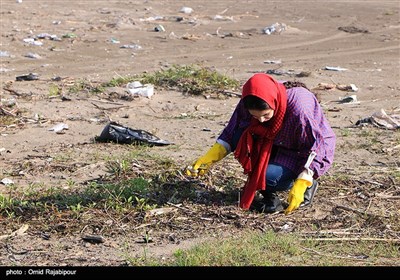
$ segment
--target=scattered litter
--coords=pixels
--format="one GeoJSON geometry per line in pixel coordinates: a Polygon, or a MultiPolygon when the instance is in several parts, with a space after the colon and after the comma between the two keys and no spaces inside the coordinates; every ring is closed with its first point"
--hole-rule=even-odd
{"type": "Polygon", "coordinates": [[[313,88],[313,90],[325,90],[336,89],[344,91],[356,92],[358,91],[358,87],[354,84],[345,85],[343,84],[332,84],[324,83],[320,83],[316,86],[318,87],[313,88]]]}
{"type": "Polygon", "coordinates": [[[49,39],[55,41],[59,41],[63,40],[56,35],[51,34],[47,33],[41,33],[37,35],[36,34],[36,38],[41,39],[49,39]]]}
{"type": "Polygon", "coordinates": [[[150,84],[143,85],[138,81],[133,81],[135,82],[128,83],[127,86],[127,90],[131,95],[136,96],[142,96],[150,98],[154,93],[154,86],[150,84]]]}
{"type": "Polygon", "coordinates": [[[128,127],[125,127],[115,122],[111,122],[107,124],[100,135],[100,136],[95,137],[95,140],[101,142],[114,142],[124,144],[147,144],[151,146],[161,146],[173,144],[170,141],[163,140],[152,134],[144,130],[136,129],[132,129],[128,127]]]}
{"type": "Polygon", "coordinates": [[[355,95],[351,95],[349,96],[345,96],[347,97],[340,98],[339,103],[345,103],[358,104],[361,102],[357,101],[357,96],[355,95]]]}
{"type": "Polygon", "coordinates": [[[289,223],[286,223],[282,226],[280,228],[281,231],[289,232],[293,230],[293,223],[291,222],[287,222],[289,223]]]}
{"type": "Polygon", "coordinates": [[[3,178],[0,182],[5,185],[8,186],[6,185],[11,185],[15,183],[10,179],[8,178],[3,178]]]}
{"type": "Polygon", "coordinates": [[[0,106],[2,105],[6,107],[12,107],[16,105],[17,103],[15,98],[11,97],[12,98],[4,98],[0,99],[0,106]]]}
{"type": "Polygon", "coordinates": [[[348,85],[339,85],[335,86],[340,90],[347,91],[357,92],[358,91],[358,87],[354,84],[350,84],[348,85]]]}
{"type": "Polygon", "coordinates": [[[0,240],[6,239],[11,237],[25,235],[27,230],[28,230],[29,226],[28,224],[23,224],[19,229],[11,233],[12,234],[2,235],[0,236],[0,240]]]}
{"type": "Polygon", "coordinates": [[[17,76],[16,79],[16,81],[26,81],[39,80],[39,78],[38,74],[34,73],[30,73],[26,75],[17,76]]]}
{"type": "Polygon", "coordinates": [[[50,240],[51,235],[50,234],[50,233],[43,232],[42,231],[40,235],[42,239],[46,240],[50,240]]]}
{"type": "Polygon", "coordinates": [[[58,134],[64,133],[63,132],[63,130],[68,130],[68,125],[64,123],[60,123],[56,125],[49,129],[49,131],[53,131],[57,133],[58,134]]]}
{"type": "Polygon", "coordinates": [[[120,42],[120,41],[114,38],[112,38],[110,39],[111,43],[115,44],[119,44],[120,42]]]}
{"type": "Polygon", "coordinates": [[[41,59],[42,57],[38,54],[29,52],[29,53],[26,54],[25,57],[30,58],[37,59],[41,59]]]}
{"type": "Polygon", "coordinates": [[[233,18],[234,17],[223,16],[219,15],[215,15],[213,18],[213,20],[220,21],[234,21],[233,18]]]}
{"type": "Polygon", "coordinates": [[[128,45],[130,44],[126,44],[124,45],[123,45],[119,48],[134,49],[142,49],[142,47],[140,45],[136,44],[132,44],[128,45]]]}
{"type": "Polygon", "coordinates": [[[349,33],[368,33],[370,32],[366,29],[359,28],[352,26],[347,26],[343,27],[338,27],[338,31],[339,30],[349,33]]]}
{"type": "Polygon", "coordinates": [[[173,212],[177,210],[176,208],[170,207],[166,207],[162,208],[158,208],[149,210],[148,213],[151,216],[156,216],[171,213],[169,212],[173,212]]]}
{"type": "Polygon", "coordinates": [[[96,235],[84,235],[86,236],[82,236],[82,238],[83,240],[88,242],[94,244],[104,243],[105,241],[105,240],[102,236],[96,235]]]}
{"type": "Polygon", "coordinates": [[[0,51],[0,57],[10,57],[10,54],[6,51],[0,51]]]}
{"type": "Polygon", "coordinates": [[[0,67],[0,73],[4,73],[7,72],[15,70],[13,69],[12,69],[0,67]]]}
{"type": "Polygon", "coordinates": [[[189,7],[182,7],[179,12],[187,14],[191,14],[193,11],[193,9],[189,7]]]}
{"type": "Polygon", "coordinates": [[[381,109],[380,111],[374,113],[369,117],[359,120],[356,122],[356,126],[370,123],[377,127],[382,128],[384,128],[392,130],[399,129],[400,127],[400,115],[394,115],[396,114],[389,115],[383,110],[385,109],[381,109]]]}
{"type": "Polygon", "coordinates": [[[78,36],[74,33],[67,33],[63,35],[62,34],[62,38],[75,38],[78,36]]]}
{"type": "Polygon", "coordinates": [[[27,38],[23,39],[24,42],[30,44],[38,46],[42,46],[44,44],[40,41],[37,41],[33,38],[27,38]]]}
{"type": "Polygon", "coordinates": [[[349,69],[339,67],[325,66],[325,70],[338,71],[346,71],[349,69]]]}
{"type": "Polygon", "coordinates": [[[157,25],[154,29],[154,31],[159,32],[165,32],[166,31],[163,25],[157,25]]]}
{"type": "Polygon", "coordinates": [[[263,29],[263,33],[268,35],[275,34],[279,34],[287,29],[287,25],[284,23],[277,23],[279,22],[275,23],[270,26],[266,27],[263,29]]]}
{"type": "Polygon", "coordinates": [[[162,20],[165,18],[162,16],[153,16],[143,19],[141,17],[140,21],[153,21],[162,20]]]}
{"type": "Polygon", "coordinates": [[[307,77],[311,75],[311,72],[307,71],[303,71],[297,72],[296,71],[291,69],[289,70],[269,69],[271,70],[267,70],[265,73],[274,75],[278,75],[278,76],[282,75],[286,75],[300,77],[307,77]]]}
{"type": "Polygon", "coordinates": [[[267,60],[263,62],[266,64],[280,64],[283,62],[280,60],[267,60]]]}

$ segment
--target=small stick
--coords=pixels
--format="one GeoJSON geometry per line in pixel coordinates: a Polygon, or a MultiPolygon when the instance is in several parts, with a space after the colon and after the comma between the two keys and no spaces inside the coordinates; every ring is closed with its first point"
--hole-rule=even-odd
{"type": "Polygon", "coordinates": [[[312,239],[314,241],[372,241],[387,242],[400,243],[400,239],[396,239],[378,238],[302,238],[299,240],[303,240],[304,241],[312,239]]]}

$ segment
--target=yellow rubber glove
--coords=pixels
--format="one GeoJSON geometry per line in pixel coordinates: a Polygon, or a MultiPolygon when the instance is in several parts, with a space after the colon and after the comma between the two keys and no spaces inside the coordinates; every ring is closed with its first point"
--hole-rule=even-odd
{"type": "Polygon", "coordinates": [[[227,151],[224,146],[218,143],[215,143],[208,151],[206,154],[201,157],[196,161],[195,161],[193,165],[186,168],[186,174],[193,177],[200,176],[204,175],[208,170],[212,164],[222,159],[227,155],[227,151]]]}
{"type": "Polygon", "coordinates": [[[289,205],[286,209],[285,212],[286,215],[299,208],[300,204],[304,201],[304,194],[307,188],[308,187],[312,185],[312,182],[309,181],[304,179],[296,179],[292,188],[289,193],[288,197],[288,201],[289,205]]]}

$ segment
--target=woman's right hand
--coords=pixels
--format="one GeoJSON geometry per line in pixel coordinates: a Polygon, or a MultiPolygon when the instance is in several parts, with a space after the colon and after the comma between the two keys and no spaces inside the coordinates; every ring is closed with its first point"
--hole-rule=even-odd
{"type": "Polygon", "coordinates": [[[208,152],[197,160],[191,165],[186,168],[186,175],[193,177],[202,176],[202,175],[206,174],[212,164],[221,160],[222,159],[227,155],[227,151],[224,146],[218,143],[215,143],[208,151],[208,152]]]}

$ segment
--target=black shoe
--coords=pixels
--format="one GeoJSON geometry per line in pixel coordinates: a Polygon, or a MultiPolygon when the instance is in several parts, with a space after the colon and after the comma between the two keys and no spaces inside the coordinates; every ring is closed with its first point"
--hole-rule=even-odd
{"type": "Polygon", "coordinates": [[[304,207],[312,204],[312,202],[318,187],[318,182],[315,180],[313,180],[313,184],[309,187],[308,186],[304,194],[304,199],[303,203],[300,204],[300,207],[304,207]]]}
{"type": "Polygon", "coordinates": [[[262,199],[263,204],[261,207],[261,212],[264,213],[273,213],[280,212],[284,210],[284,208],[281,201],[276,193],[273,193],[263,192],[263,197],[264,195],[263,201],[262,199]]]}

